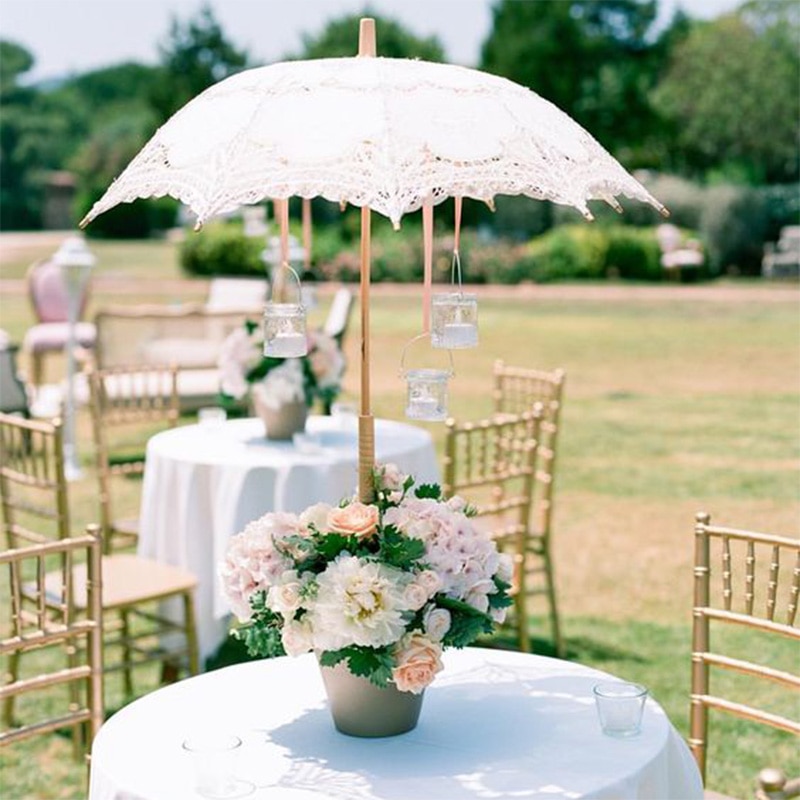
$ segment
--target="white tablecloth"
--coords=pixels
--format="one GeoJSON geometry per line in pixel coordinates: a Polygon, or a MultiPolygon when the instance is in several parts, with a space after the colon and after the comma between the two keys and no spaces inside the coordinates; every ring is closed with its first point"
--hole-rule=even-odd
{"type": "MultiPolygon", "coordinates": [[[[353,495],[357,487],[357,435],[353,426],[344,430],[342,422],[330,417],[309,417],[306,430],[313,438],[313,452],[301,452],[290,442],[275,442],[265,439],[263,424],[259,419],[230,420],[217,427],[194,425],[180,427],[157,434],[148,442],[141,508],[141,525],[138,554],[190,569],[198,576],[197,608],[198,636],[201,659],[213,653],[226,634],[229,608],[220,590],[217,567],[223,558],[229,538],[269,510],[299,512],[317,502],[337,503],[344,497],[353,495]]],[[[418,483],[438,481],[440,473],[431,436],[426,430],[404,423],[376,419],[376,459],[380,462],[393,462],[417,478],[418,483]]]]}
{"type": "Polygon", "coordinates": [[[656,701],[648,700],[639,737],[615,740],[600,733],[591,686],[608,675],[575,663],[521,653],[471,648],[445,653],[445,669],[426,691],[418,727],[405,735],[381,739],[360,739],[341,735],[333,727],[316,661],[312,655],[243,664],[211,672],[158,690],[120,710],[102,728],[92,747],[90,800],[199,800],[193,789],[193,766],[181,746],[186,737],[212,731],[233,733],[244,740],[235,773],[242,782],[252,784],[252,800],[474,800],[495,798],[700,800],[704,796],[699,773],[687,747],[656,701]]]}

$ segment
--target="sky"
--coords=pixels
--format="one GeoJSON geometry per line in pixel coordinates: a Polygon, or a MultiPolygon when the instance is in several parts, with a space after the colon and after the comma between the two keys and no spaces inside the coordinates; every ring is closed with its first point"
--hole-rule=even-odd
{"type": "MultiPolygon", "coordinates": [[[[158,45],[166,40],[173,16],[184,22],[195,17],[205,0],[0,0],[0,38],[12,40],[26,47],[37,61],[26,77],[29,82],[61,77],[128,61],[155,64],[158,60],[158,45]]],[[[490,30],[492,0],[207,0],[228,39],[237,47],[247,50],[254,62],[268,63],[300,50],[303,33],[318,34],[329,19],[362,11],[368,5],[378,15],[395,18],[419,36],[438,35],[449,62],[476,67],[482,43],[490,30]]],[[[736,8],[742,0],[659,0],[660,21],[668,21],[678,5],[694,18],[712,18],[736,8]]],[[[354,53],[358,34],[354,33],[354,53]]],[[[380,30],[377,45],[380,53],[380,30]]]]}

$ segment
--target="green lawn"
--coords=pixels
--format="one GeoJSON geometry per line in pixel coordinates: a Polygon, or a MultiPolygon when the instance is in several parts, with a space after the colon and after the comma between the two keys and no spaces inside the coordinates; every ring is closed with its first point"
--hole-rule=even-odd
{"type": "MultiPolygon", "coordinates": [[[[693,522],[695,511],[708,510],[716,522],[800,535],[798,484],[800,453],[800,347],[797,285],[775,292],[753,285],[717,298],[714,287],[663,287],[663,295],[598,291],[590,296],[516,291],[480,298],[481,347],[454,353],[456,376],[451,385],[451,412],[458,418],[476,418],[490,410],[491,364],[498,357],[514,365],[567,369],[567,380],[555,505],[555,560],[568,657],[646,684],[682,733],[687,733],[692,572],[693,522]]],[[[795,738],[717,716],[712,723],[708,786],[738,798],[750,798],[753,775],[769,762],[800,773],[795,738]]],[[[376,415],[402,419],[404,399],[398,361],[404,344],[421,329],[420,296],[377,286],[372,299],[373,404],[376,415]]],[[[174,286],[160,288],[158,279],[179,277],[173,246],[105,244],[92,309],[109,302],[174,301],[174,286]],[[123,294],[113,289],[112,276],[141,278],[141,286],[123,294]]],[[[81,798],[86,770],[71,760],[69,740],[53,736],[41,743],[10,748],[8,764],[0,774],[0,793],[9,798],[81,798]]],[[[87,420],[78,420],[88,477],[71,486],[76,524],[97,518],[87,420]]],[[[3,293],[0,324],[18,338],[31,320],[25,294],[3,293]]],[[[358,389],[358,318],[347,341],[346,396],[355,400],[358,389]]],[[[0,278],[20,277],[28,254],[0,262],[0,278]]],[[[532,621],[538,652],[550,653],[539,618],[532,621]]],[[[111,708],[125,702],[112,678],[109,694],[111,708]]],[[[204,283],[189,284],[187,299],[203,297],[204,283]]],[[[440,446],[442,427],[427,425],[440,446]]],[[[790,664],[789,652],[774,646],[790,664]]]]}

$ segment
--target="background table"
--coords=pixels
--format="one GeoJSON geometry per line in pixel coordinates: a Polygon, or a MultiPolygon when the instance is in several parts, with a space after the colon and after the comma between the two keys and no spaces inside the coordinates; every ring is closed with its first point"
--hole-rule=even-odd
{"type": "MultiPolygon", "coordinates": [[[[258,419],[230,420],[217,425],[187,425],[157,434],[148,441],[140,520],[138,554],[190,569],[198,576],[197,606],[198,634],[201,659],[213,653],[226,634],[229,608],[221,593],[217,567],[223,559],[229,538],[243,529],[247,523],[270,511],[299,512],[317,502],[337,503],[357,490],[357,435],[355,427],[332,417],[309,417],[306,431],[315,439],[313,452],[301,451],[291,442],[276,442],[265,439],[263,423],[258,419]]],[[[431,436],[426,430],[404,423],[376,419],[376,457],[379,462],[394,462],[403,470],[416,476],[418,483],[438,481],[440,473],[431,436]]]]}
{"type": "Polygon", "coordinates": [[[593,798],[600,799],[661,798],[702,799],[703,791],[699,773],[690,752],[656,701],[648,700],[639,737],[615,740],[600,733],[591,687],[609,675],[571,662],[514,652],[469,648],[445,653],[445,669],[426,691],[419,726],[407,734],[383,739],[355,739],[334,731],[319,671],[313,655],[246,663],[211,672],[158,690],[120,710],[101,729],[92,747],[90,800],[195,800],[190,759],[181,750],[182,741],[192,733],[218,731],[237,734],[244,742],[235,775],[253,784],[252,800],[478,800],[482,798],[593,798]]]}

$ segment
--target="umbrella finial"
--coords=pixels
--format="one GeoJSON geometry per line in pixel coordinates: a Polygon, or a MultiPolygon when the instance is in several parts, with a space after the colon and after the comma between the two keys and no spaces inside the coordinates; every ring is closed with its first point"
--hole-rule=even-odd
{"type": "Polygon", "coordinates": [[[358,55],[365,57],[372,57],[376,56],[376,35],[375,20],[369,17],[360,19],[359,40],[359,46],[358,55]]]}

